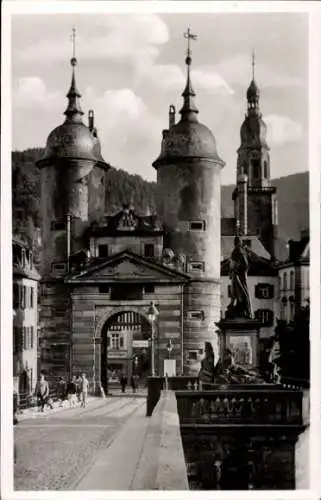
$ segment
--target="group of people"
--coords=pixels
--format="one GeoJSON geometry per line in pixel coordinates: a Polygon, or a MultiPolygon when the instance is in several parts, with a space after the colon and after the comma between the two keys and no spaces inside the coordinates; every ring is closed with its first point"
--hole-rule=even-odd
{"type": "MultiPolygon", "coordinates": [[[[70,407],[75,407],[79,402],[81,407],[86,407],[88,393],[89,383],[85,373],[83,373],[80,378],[75,376],[67,382],[64,377],[60,377],[57,386],[56,393],[60,406],[63,406],[64,401],[68,400],[70,407]]],[[[45,406],[49,406],[52,410],[53,406],[53,401],[50,392],[49,384],[42,372],[35,388],[35,393],[40,411],[44,411],[45,406]]]]}
{"type": "MultiPolygon", "coordinates": [[[[133,393],[135,393],[138,386],[139,375],[132,375],[130,379],[130,384],[132,388],[133,393]]],[[[120,382],[122,394],[126,392],[127,380],[126,374],[122,372],[120,376],[120,382]]]]}

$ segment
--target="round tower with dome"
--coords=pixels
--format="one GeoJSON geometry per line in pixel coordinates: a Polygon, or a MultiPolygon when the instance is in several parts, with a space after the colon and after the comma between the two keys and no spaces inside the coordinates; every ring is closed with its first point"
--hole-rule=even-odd
{"type": "Polygon", "coordinates": [[[98,221],[103,217],[105,209],[105,173],[109,167],[101,155],[100,144],[94,124],[94,114],[91,109],[88,116],[89,120],[88,126],[83,123],[83,113],[79,101],[81,96],[76,85],[75,70],[77,60],[74,54],[71,60],[72,74],[71,85],[67,96],[68,104],[64,113],[66,117],[64,123],[58,126],[49,134],[43,156],[37,163],[41,171],[41,207],[43,232],[42,237],[42,260],[43,264],[42,277],[53,275],[59,270],[63,272],[68,270],[68,260],[71,253],[79,250],[82,245],[82,238],[84,231],[91,221],[98,221]]]}
{"type": "Polygon", "coordinates": [[[212,132],[198,120],[198,110],[194,102],[195,93],[191,85],[190,69],[192,61],[189,43],[195,36],[188,30],[185,36],[188,40],[186,63],[187,67],[187,82],[183,94],[183,106],[180,112],[181,119],[176,124],[173,114],[173,106],[170,107],[169,129],[164,131],[160,155],[153,164],[157,172],[157,204],[158,216],[166,231],[165,246],[172,250],[175,255],[185,263],[185,271],[190,277],[190,284],[184,288],[183,307],[183,324],[184,374],[198,373],[203,353],[205,341],[211,342],[217,355],[217,341],[215,331],[215,322],[220,320],[220,262],[221,254],[220,224],[221,218],[220,171],[224,164],[217,151],[216,142],[212,132]]]}

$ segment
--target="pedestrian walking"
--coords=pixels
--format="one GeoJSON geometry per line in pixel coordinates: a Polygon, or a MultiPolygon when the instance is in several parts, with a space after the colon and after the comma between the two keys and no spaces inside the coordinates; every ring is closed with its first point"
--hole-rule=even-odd
{"type": "Polygon", "coordinates": [[[122,393],[125,393],[127,384],[127,379],[124,373],[122,373],[120,379],[121,389],[122,393]]]}
{"type": "Polygon", "coordinates": [[[131,385],[133,393],[137,392],[136,391],[136,378],[133,374],[131,377],[131,385]]]}
{"type": "Polygon", "coordinates": [[[81,407],[85,408],[86,406],[87,399],[88,393],[89,382],[87,378],[85,373],[83,373],[81,377],[81,383],[80,387],[81,391],[81,407]]]}
{"type": "Polygon", "coordinates": [[[38,401],[38,406],[40,407],[40,411],[44,413],[44,409],[45,405],[48,405],[52,410],[53,408],[52,402],[49,396],[49,386],[48,381],[46,381],[43,373],[41,373],[35,389],[35,396],[37,397],[38,401]]]}
{"type": "Polygon", "coordinates": [[[69,403],[69,407],[75,407],[76,405],[76,389],[75,378],[71,379],[67,385],[67,391],[66,389],[67,394],[67,398],[69,403]]]}
{"type": "Polygon", "coordinates": [[[81,402],[81,376],[77,376],[79,377],[75,377],[76,391],[77,400],[80,404],[81,402]]]}
{"type": "Polygon", "coordinates": [[[59,401],[59,406],[62,407],[64,402],[66,398],[66,387],[67,385],[65,380],[64,377],[59,377],[58,383],[57,386],[57,397],[59,401]]]}

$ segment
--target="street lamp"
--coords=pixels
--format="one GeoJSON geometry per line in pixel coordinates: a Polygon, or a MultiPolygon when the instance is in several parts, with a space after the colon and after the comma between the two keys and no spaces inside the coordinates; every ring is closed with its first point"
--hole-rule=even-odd
{"type": "Polygon", "coordinates": [[[149,319],[151,323],[152,330],[151,341],[151,347],[152,351],[151,356],[151,363],[152,361],[151,368],[151,374],[154,378],[155,374],[155,336],[156,338],[155,331],[155,322],[159,313],[154,303],[155,302],[151,302],[147,313],[149,319]]]}

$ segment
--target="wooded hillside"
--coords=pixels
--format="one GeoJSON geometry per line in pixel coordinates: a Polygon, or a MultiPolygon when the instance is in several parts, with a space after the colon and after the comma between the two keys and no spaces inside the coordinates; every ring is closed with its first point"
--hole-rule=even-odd
{"type": "MultiPolygon", "coordinates": [[[[42,154],[43,150],[39,148],[20,152],[16,151],[12,153],[13,218],[13,233],[30,242],[35,240],[35,228],[41,226],[40,205],[40,174],[35,164],[42,154]]],[[[279,210],[279,232],[283,239],[299,239],[300,231],[309,227],[309,178],[308,171],[273,180],[273,184],[277,187],[279,210]]],[[[156,183],[147,181],[138,175],[133,175],[121,170],[111,167],[106,176],[106,214],[112,214],[121,208],[124,203],[129,202],[133,204],[137,213],[142,214],[148,211],[156,212],[156,183]]],[[[233,217],[233,210],[232,193],[235,186],[222,186],[222,217],[233,217]]]]}

